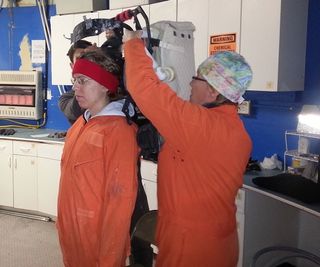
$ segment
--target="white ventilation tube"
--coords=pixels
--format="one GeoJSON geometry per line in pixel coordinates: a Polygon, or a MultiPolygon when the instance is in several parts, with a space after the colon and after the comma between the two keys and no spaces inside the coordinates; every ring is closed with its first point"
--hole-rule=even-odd
{"type": "Polygon", "coordinates": [[[145,49],[146,53],[152,60],[153,64],[153,68],[158,77],[161,81],[169,82],[173,80],[175,78],[174,71],[172,68],[168,67],[160,67],[158,64],[147,49],[146,47],[145,49]]]}

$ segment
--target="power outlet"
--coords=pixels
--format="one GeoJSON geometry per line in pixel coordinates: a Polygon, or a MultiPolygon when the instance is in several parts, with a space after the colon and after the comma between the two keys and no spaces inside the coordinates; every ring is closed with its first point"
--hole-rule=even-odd
{"type": "Polygon", "coordinates": [[[243,101],[239,106],[238,104],[238,113],[244,115],[250,115],[251,101],[248,101],[247,100],[243,101]]]}

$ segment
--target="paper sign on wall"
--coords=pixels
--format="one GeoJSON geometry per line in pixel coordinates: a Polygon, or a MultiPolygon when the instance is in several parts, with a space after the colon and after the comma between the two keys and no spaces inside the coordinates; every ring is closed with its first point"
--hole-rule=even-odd
{"type": "Polygon", "coordinates": [[[209,54],[211,55],[217,52],[222,51],[236,51],[236,33],[229,33],[231,34],[226,34],[214,35],[210,36],[210,41],[209,54]]]}
{"type": "Polygon", "coordinates": [[[32,63],[41,63],[41,64],[46,62],[46,51],[45,40],[32,40],[32,63]]]}

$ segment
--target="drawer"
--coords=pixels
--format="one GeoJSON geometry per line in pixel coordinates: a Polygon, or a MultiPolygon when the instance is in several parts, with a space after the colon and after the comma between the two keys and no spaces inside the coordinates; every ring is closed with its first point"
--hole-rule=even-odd
{"type": "Polygon", "coordinates": [[[26,155],[37,156],[37,144],[32,142],[14,141],[13,144],[13,154],[18,155],[26,155]]]}
{"type": "Polygon", "coordinates": [[[157,164],[153,162],[141,159],[141,174],[142,178],[148,180],[156,182],[157,180],[157,164]]]}
{"type": "Polygon", "coordinates": [[[244,213],[245,205],[245,190],[243,189],[239,189],[237,194],[235,203],[236,203],[237,208],[237,212],[244,213]]]}
{"type": "Polygon", "coordinates": [[[12,141],[6,140],[0,140],[0,153],[7,154],[12,154],[12,141]]]}
{"type": "Polygon", "coordinates": [[[63,149],[63,145],[61,144],[44,144],[40,143],[42,144],[38,144],[38,149],[37,147],[38,153],[38,157],[43,158],[53,159],[60,160],[62,155],[63,149]]]}

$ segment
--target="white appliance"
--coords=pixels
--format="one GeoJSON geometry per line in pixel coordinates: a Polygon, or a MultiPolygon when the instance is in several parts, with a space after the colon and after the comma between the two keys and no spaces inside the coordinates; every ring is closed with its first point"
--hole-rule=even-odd
{"type": "Polygon", "coordinates": [[[43,112],[43,101],[42,80],[42,76],[40,71],[0,71],[0,118],[19,119],[24,119],[37,120],[42,118],[43,112]]]}
{"type": "Polygon", "coordinates": [[[109,8],[112,9],[126,8],[135,7],[141,5],[145,5],[152,4],[160,2],[166,1],[168,0],[109,0],[109,8]]]}
{"type": "Polygon", "coordinates": [[[100,10],[104,10],[108,9],[108,0],[80,0],[82,1],[76,0],[55,0],[56,6],[56,13],[60,15],[66,14],[81,13],[91,12],[100,10]]]}

